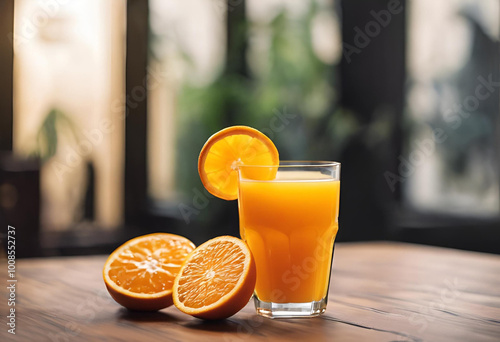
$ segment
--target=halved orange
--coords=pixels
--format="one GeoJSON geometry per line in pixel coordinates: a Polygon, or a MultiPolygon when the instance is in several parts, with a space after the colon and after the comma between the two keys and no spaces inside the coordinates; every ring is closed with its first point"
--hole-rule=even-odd
{"type": "Polygon", "coordinates": [[[154,233],[131,239],[116,249],[108,258],[103,269],[104,282],[110,294],[115,301],[128,309],[146,311],[152,311],[159,310],[172,305],[172,288],[173,282],[188,254],[194,250],[195,246],[190,240],[177,235],[165,233],[154,233]]]}
{"type": "MultiPolygon", "coordinates": [[[[269,138],[259,131],[253,128],[245,126],[233,126],[221,130],[210,137],[201,150],[198,161],[198,169],[201,180],[206,189],[212,194],[220,198],[227,200],[233,200],[238,198],[238,166],[243,165],[265,165],[274,166],[279,164],[279,154],[274,144],[269,138]]],[[[269,173],[269,170],[262,171],[269,173]]]]}
{"type": "Polygon", "coordinates": [[[199,246],[189,255],[176,278],[173,287],[173,300],[176,307],[181,311],[192,316],[204,319],[222,319],[231,316],[240,310],[247,304],[253,293],[256,281],[256,266],[252,255],[246,243],[237,238],[229,236],[222,236],[210,240],[199,246]]]}

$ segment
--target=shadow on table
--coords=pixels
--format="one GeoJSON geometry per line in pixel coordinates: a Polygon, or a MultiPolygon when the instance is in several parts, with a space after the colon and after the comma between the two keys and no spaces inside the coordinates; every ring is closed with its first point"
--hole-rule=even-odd
{"type": "Polygon", "coordinates": [[[307,339],[304,333],[312,329],[314,332],[313,337],[317,335],[320,336],[329,326],[328,322],[320,319],[285,319],[273,320],[254,314],[247,314],[245,313],[225,320],[213,321],[192,321],[182,325],[185,327],[192,329],[210,332],[228,333],[229,340],[245,339],[251,336],[270,337],[284,339],[307,339]]]}
{"type": "Polygon", "coordinates": [[[118,312],[118,318],[124,320],[135,322],[176,322],[181,321],[173,315],[161,311],[151,312],[135,311],[129,310],[125,308],[121,308],[118,312]]]}
{"type": "Polygon", "coordinates": [[[238,317],[212,321],[196,320],[198,321],[191,321],[183,325],[184,327],[196,330],[212,332],[222,332],[241,335],[243,336],[256,335],[261,335],[258,330],[268,323],[265,319],[259,316],[249,316],[244,318],[238,317]]]}

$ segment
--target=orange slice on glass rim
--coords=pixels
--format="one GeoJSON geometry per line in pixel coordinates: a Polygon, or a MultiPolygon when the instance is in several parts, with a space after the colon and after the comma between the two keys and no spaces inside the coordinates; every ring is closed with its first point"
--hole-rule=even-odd
{"type": "Polygon", "coordinates": [[[195,249],[195,245],[188,239],[177,235],[165,233],[154,233],[129,240],[110,254],[103,268],[103,275],[105,284],[112,298],[121,305],[131,310],[150,311],[160,310],[173,304],[172,295],[172,288],[174,280],[187,256],[195,249]]]}
{"type": "MultiPolygon", "coordinates": [[[[279,165],[279,154],[274,144],[269,138],[259,131],[253,128],[246,126],[233,126],[221,130],[210,137],[201,150],[198,161],[198,169],[201,181],[207,190],[213,195],[226,200],[233,200],[238,198],[238,167],[241,165],[265,165],[274,166],[279,165]]],[[[278,168],[257,168],[252,170],[253,176],[259,179],[273,179],[278,168]]]]}
{"type": "Polygon", "coordinates": [[[198,318],[211,320],[227,318],[241,310],[249,301],[254,291],[256,280],[256,266],[252,255],[246,243],[239,239],[231,236],[221,236],[210,240],[199,246],[189,255],[175,279],[173,287],[173,300],[175,305],[180,311],[198,318]]]}

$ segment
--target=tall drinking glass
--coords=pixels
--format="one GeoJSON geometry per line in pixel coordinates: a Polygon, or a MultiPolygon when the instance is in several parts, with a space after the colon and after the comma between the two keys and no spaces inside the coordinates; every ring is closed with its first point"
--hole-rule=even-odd
{"type": "Polygon", "coordinates": [[[255,259],[257,268],[257,280],[254,297],[257,313],[263,316],[274,318],[283,317],[308,317],[320,315],[326,310],[333,253],[334,242],[338,229],[339,197],[340,193],[340,163],[317,161],[281,161],[279,166],[250,166],[244,165],[239,167],[239,195],[238,199],[241,237],[247,242],[255,259]]]}

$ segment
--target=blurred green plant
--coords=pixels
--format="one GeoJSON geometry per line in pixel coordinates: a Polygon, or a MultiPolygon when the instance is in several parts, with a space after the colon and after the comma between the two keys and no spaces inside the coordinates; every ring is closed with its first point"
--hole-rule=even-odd
{"type": "Polygon", "coordinates": [[[70,135],[76,139],[77,133],[73,121],[63,112],[56,108],[52,108],[47,114],[43,120],[38,130],[36,138],[36,145],[31,155],[38,158],[43,162],[45,162],[56,154],[59,141],[60,133],[66,131],[70,133],[70,135]]]}
{"type": "Polygon", "coordinates": [[[269,46],[266,53],[247,54],[256,60],[249,60],[249,77],[223,71],[211,85],[200,88],[187,83],[182,88],[179,98],[178,147],[183,152],[178,154],[176,179],[180,190],[185,193],[200,185],[198,178],[196,164],[198,154],[203,144],[210,135],[228,125],[241,124],[252,126],[268,134],[279,150],[281,159],[309,159],[313,158],[330,159],[338,158],[342,147],[358,127],[358,123],[352,113],[338,108],[335,81],[335,65],[325,63],[317,56],[313,48],[311,27],[315,16],[322,10],[315,1],[310,1],[307,10],[299,17],[291,17],[284,9],[268,24],[252,22],[241,23],[248,28],[250,43],[256,31],[268,32],[269,46]]]}

